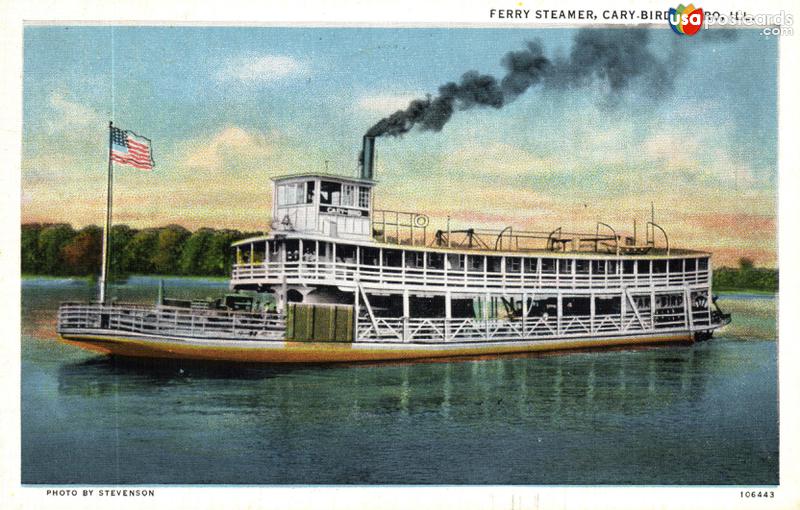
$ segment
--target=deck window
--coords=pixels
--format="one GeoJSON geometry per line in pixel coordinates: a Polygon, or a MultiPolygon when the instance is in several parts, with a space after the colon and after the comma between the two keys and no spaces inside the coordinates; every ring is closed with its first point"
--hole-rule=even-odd
{"type": "Polygon", "coordinates": [[[596,275],[602,275],[606,273],[606,260],[593,260],[592,263],[592,273],[596,275]]]}
{"type": "Polygon", "coordinates": [[[486,257],[487,261],[487,272],[493,272],[497,273],[501,272],[501,257],[488,256],[486,257]]]}
{"type": "Polygon", "coordinates": [[[541,272],[544,274],[556,274],[556,260],[554,259],[543,258],[541,261],[541,272]]]}
{"type": "Polygon", "coordinates": [[[433,252],[429,252],[427,256],[427,267],[430,269],[437,269],[441,270],[444,269],[444,254],[440,253],[433,252]]]}
{"type": "Polygon", "coordinates": [[[351,263],[355,263],[356,259],[356,247],[351,245],[342,245],[340,244],[336,246],[336,256],[337,262],[351,263]]]}
{"type": "Polygon", "coordinates": [[[519,273],[521,270],[521,259],[518,257],[507,257],[506,260],[506,272],[513,273],[519,273]]]}
{"type": "Polygon", "coordinates": [[[650,272],[650,261],[648,260],[638,260],[637,263],[637,273],[641,275],[642,274],[649,274],[650,272]]]}
{"type": "Polygon", "coordinates": [[[572,274],[573,259],[566,260],[568,259],[562,259],[558,261],[559,271],[560,274],[572,274]]]}
{"type": "Polygon", "coordinates": [[[590,265],[588,260],[579,259],[577,260],[576,261],[576,274],[584,274],[588,275],[589,273],[589,265],[590,265]]]}
{"type": "Polygon", "coordinates": [[[596,315],[618,315],[621,311],[621,298],[618,296],[609,296],[611,297],[598,296],[595,301],[595,311],[596,315]]]}
{"type": "Polygon", "coordinates": [[[683,261],[679,259],[670,259],[668,265],[670,273],[674,274],[683,273],[683,261]]]}
{"type": "Polygon", "coordinates": [[[397,250],[386,249],[383,253],[383,258],[384,266],[391,267],[401,267],[402,258],[401,251],[397,250]]]}
{"type": "Polygon", "coordinates": [[[653,273],[656,274],[661,274],[666,273],[667,267],[667,261],[665,260],[656,260],[654,261],[653,262],[653,273]]]}
{"type": "Polygon", "coordinates": [[[484,268],[484,256],[470,255],[467,256],[468,260],[468,267],[469,272],[483,272],[484,268]]]}
{"type": "Polygon", "coordinates": [[[408,251],[405,254],[405,266],[409,268],[424,268],[424,252],[408,251]]]}
{"type": "Polygon", "coordinates": [[[331,262],[333,258],[333,244],[329,242],[320,242],[319,247],[318,258],[320,261],[331,262]]]}
{"type": "Polygon", "coordinates": [[[634,262],[636,261],[630,260],[624,260],[623,263],[623,273],[626,274],[633,274],[634,272],[634,262]]]}
{"type": "Polygon", "coordinates": [[[359,249],[361,249],[360,262],[363,264],[373,266],[379,266],[379,249],[363,247],[359,249]]]}
{"type": "Polygon", "coordinates": [[[463,270],[464,266],[464,255],[454,254],[446,254],[447,266],[447,270],[463,270]]]}
{"type": "Polygon", "coordinates": [[[618,261],[614,260],[611,260],[607,261],[608,266],[607,267],[607,274],[614,275],[616,275],[618,271],[618,261]]]}
{"type": "Polygon", "coordinates": [[[590,314],[590,297],[567,297],[563,299],[563,316],[586,316],[590,314]]]}
{"type": "Polygon", "coordinates": [[[314,262],[317,260],[316,247],[316,242],[312,241],[306,241],[303,245],[303,251],[302,260],[305,262],[314,262]]]}
{"type": "Polygon", "coordinates": [[[698,259],[698,270],[707,270],[708,268],[708,258],[702,258],[698,259]]]}
{"type": "Polygon", "coordinates": [[[295,262],[300,259],[299,246],[299,241],[295,239],[291,239],[286,241],[286,258],[287,262],[295,262]]]}
{"type": "Polygon", "coordinates": [[[694,272],[696,269],[696,259],[691,258],[693,259],[686,259],[685,262],[685,270],[688,272],[694,272]]]}
{"type": "Polygon", "coordinates": [[[537,265],[538,258],[524,258],[524,269],[527,274],[536,274],[538,270],[537,265]]]}

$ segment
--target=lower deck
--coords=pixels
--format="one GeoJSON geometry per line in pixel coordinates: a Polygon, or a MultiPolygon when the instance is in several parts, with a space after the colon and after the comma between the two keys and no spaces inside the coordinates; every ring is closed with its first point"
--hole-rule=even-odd
{"type": "Polygon", "coordinates": [[[532,298],[510,303],[503,309],[476,300],[477,317],[421,317],[376,315],[367,292],[358,292],[354,305],[291,305],[285,315],[272,312],[237,312],[158,306],[65,303],[59,308],[58,331],[64,340],[90,350],[114,355],[236,361],[285,362],[327,362],[395,360],[450,356],[468,356],[665,342],[684,342],[708,337],[714,329],[726,324],[730,317],[706,307],[695,309],[684,300],[681,304],[665,299],[648,303],[641,296],[619,301],[620,310],[590,308],[591,314],[565,313],[564,300],[558,300],[555,313],[549,314],[547,303],[532,298]],[[341,310],[346,321],[339,321],[336,314],[341,310]],[[335,330],[345,323],[343,333],[335,330]],[[321,312],[335,308],[335,314],[321,312]],[[515,312],[514,305],[523,307],[515,312]]]}

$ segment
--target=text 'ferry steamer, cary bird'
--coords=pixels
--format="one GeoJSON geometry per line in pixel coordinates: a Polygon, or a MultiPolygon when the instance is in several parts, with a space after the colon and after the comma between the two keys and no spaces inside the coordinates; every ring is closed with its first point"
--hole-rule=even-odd
{"type": "Polygon", "coordinates": [[[646,223],[645,240],[619,234],[609,224],[597,223],[593,232],[537,231],[465,229],[432,231],[424,214],[376,209],[373,204],[375,136],[364,136],[359,175],[353,178],[324,173],[281,176],[273,179],[272,229],[268,235],[236,242],[229,294],[214,301],[185,301],[160,297],[155,305],[129,304],[108,301],[61,304],[57,328],[63,340],[94,351],[122,356],[278,363],[305,363],[395,360],[481,355],[667,342],[691,342],[710,338],[713,330],[729,322],[730,316],[721,312],[711,297],[711,253],[670,247],[666,232],[652,220],[646,223]]]}

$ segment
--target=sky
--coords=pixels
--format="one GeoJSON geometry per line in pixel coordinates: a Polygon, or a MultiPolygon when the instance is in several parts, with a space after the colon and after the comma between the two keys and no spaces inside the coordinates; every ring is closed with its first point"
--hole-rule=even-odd
{"type": "MultiPolygon", "coordinates": [[[[380,119],[473,70],[503,78],[502,56],[538,39],[549,58],[568,57],[576,29],[179,27],[27,26],[24,35],[22,175],[22,221],[101,225],[104,217],[109,122],[152,139],[156,168],[152,173],[121,166],[115,169],[114,222],[141,228],[175,223],[194,229],[204,226],[259,231],[269,228],[272,195],[270,176],[319,170],[355,176],[362,135],[380,119]]],[[[642,227],[654,205],[656,222],[666,229],[672,246],[710,250],[717,265],[735,265],[740,257],[749,257],[759,265],[776,266],[777,122],[777,40],[750,30],[737,30],[737,37],[679,36],[664,28],[650,31],[647,48],[663,65],[655,79],[637,78],[618,94],[601,77],[564,90],[536,85],[501,109],[477,107],[457,112],[439,133],[414,129],[401,137],[384,137],[377,140],[376,207],[427,213],[435,230],[451,216],[453,227],[513,228],[549,231],[559,227],[593,232],[598,220],[630,233],[635,218],[642,227]]]]}

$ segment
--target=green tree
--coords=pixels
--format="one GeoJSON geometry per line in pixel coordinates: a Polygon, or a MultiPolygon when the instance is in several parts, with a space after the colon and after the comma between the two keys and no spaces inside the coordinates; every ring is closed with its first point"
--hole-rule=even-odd
{"type": "Polygon", "coordinates": [[[32,224],[23,224],[21,230],[21,272],[24,274],[35,274],[41,272],[42,258],[39,249],[39,237],[43,227],[41,224],[36,223],[32,224]]]}
{"type": "Polygon", "coordinates": [[[178,265],[184,243],[190,235],[189,231],[183,227],[178,225],[171,225],[159,229],[155,250],[152,257],[152,262],[154,270],[159,274],[178,274],[178,265]]]}
{"type": "Polygon", "coordinates": [[[133,238],[138,232],[138,230],[132,229],[126,225],[115,225],[111,227],[110,244],[110,255],[109,278],[113,281],[130,273],[132,269],[126,266],[127,261],[125,256],[127,247],[133,238]]]}
{"type": "Polygon", "coordinates": [[[75,230],[68,224],[55,224],[48,225],[41,231],[38,241],[38,250],[42,258],[40,269],[42,273],[50,275],[63,275],[67,273],[62,256],[62,249],[76,234],[75,230]]]}
{"type": "Polygon", "coordinates": [[[206,255],[209,245],[214,234],[214,230],[209,228],[201,228],[194,232],[185,242],[178,264],[178,268],[181,274],[188,275],[198,275],[202,274],[201,266],[206,255]]]}
{"type": "Polygon", "coordinates": [[[157,246],[159,233],[157,229],[150,228],[139,231],[132,237],[125,247],[122,257],[123,267],[134,273],[145,274],[152,274],[154,270],[152,259],[157,246]]]}
{"type": "Polygon", "coordinates": [[[102,229],[94,225],[90,225],[80,230],[74,237],[61,248],[61,256],[64,262],[64,270],[66,274],[75,275],[82,275],[99,274],[102,255],[102,239],[103,233],[102,229]]]}
{"type": "Polygon", "coordinates": [[[230,274],[232,261],[232,257],[230,249],[230,244],[241,238],[241,233],[234,230],[222,230],[215,231],[208,244],[202,262],[199,267],[201,274],[206,275],[222,276],[230,274]]]}

